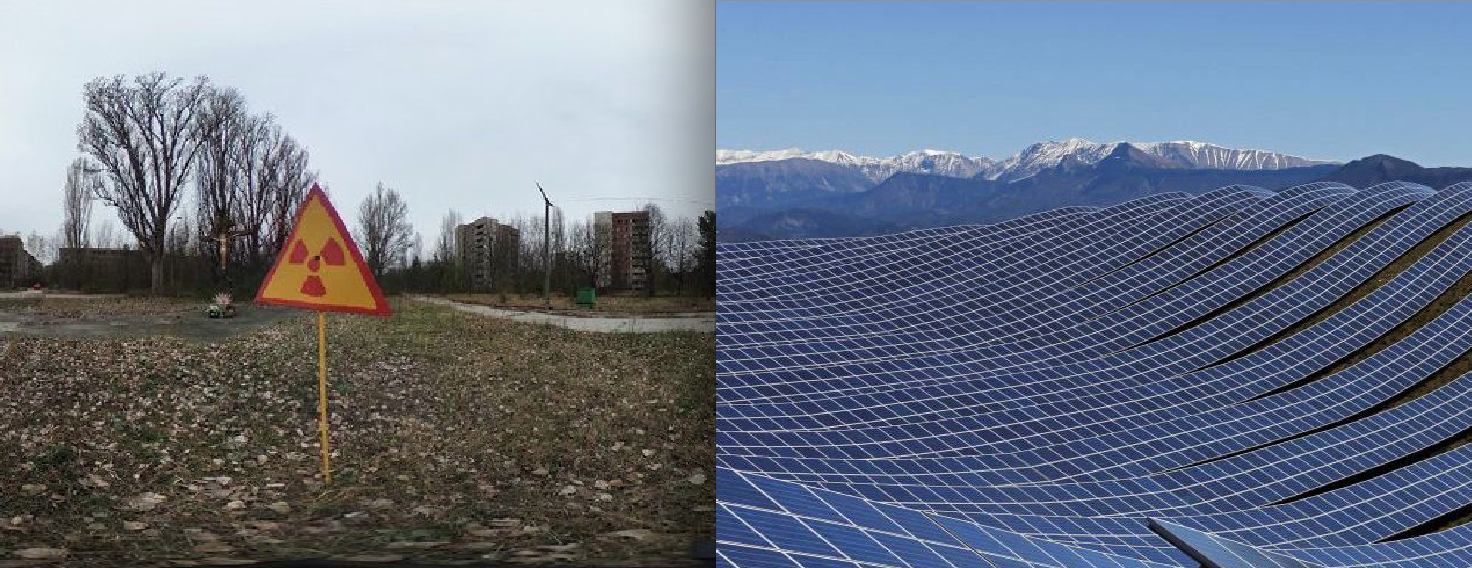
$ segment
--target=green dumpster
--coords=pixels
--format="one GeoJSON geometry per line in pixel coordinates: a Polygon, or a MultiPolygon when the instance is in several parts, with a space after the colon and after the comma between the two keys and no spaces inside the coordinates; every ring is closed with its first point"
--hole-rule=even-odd
{"type": "Polygon", "coordinates": [[[594,307],[596,297],[594,288],[582,288],[577,291],[576,299],[576,303],[582,305],[586,305],[590,307],[594,307]]]}

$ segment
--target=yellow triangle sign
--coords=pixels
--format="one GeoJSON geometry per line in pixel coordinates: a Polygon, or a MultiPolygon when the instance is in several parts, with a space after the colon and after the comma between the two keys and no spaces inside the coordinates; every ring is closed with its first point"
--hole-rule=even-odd
{"type": "Polygon", "coordinates": [[[259,303],[289,306],[316,310],[389,316],[391,311],[372,274],[342,221],[322,190],[315,183],[298,210],[293,228],[273,266],[260,287],[256,299],[259,303]]]}

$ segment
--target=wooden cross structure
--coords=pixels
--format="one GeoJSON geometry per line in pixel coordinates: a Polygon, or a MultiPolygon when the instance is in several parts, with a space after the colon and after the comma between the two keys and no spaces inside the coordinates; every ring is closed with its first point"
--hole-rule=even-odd
{"type": "Polygon", "coordinates": [[[220,272],[228,289],[234,284],[229,275],[228,268],[229,253],[232,239],[239,238],[251,235],[251,231],[234,230],[234,223],[225,218],[217,218],[214,226],[218,228],[214,235],[206,235],[207,239],[217,242],[220,265],[220,272]]]}

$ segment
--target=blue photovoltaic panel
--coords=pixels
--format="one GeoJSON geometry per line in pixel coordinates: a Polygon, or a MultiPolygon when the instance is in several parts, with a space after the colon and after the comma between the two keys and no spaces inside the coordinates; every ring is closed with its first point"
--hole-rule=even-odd
{"type": "MultiPolygon", "coordinates": [[[[840,384],[852,390],[855,383],[870,385],[914,385],[918,376],[925,377],[921,384],[938,384],[958,374],[1025,372],[1037,371],[1081,361],[1138,344],[1251,292],[1254,286],[1265,285],[1349,233],[1393,209],[1424,198],[1423,189],[1393,188],[1341,201],[1239,259],[1173,289],[1168,293],[1137,304],[1119,312],[1066,330],[1011,343],[975,347],[962,352],[935,356],[906,357],[881,363],[846,366],[822,366],[812,364],[821,358],[801,353],[785,353],[772,347],[764,348],[770,357],[778,357],[793,369],[773,378],[759,369],[750,369],[741,361],[718,356],[718,369],[726,374],[728,383],[757,381],[764,389],[785,391],[788,399],[819,400],[819,396],[840,384]]],[[[731,393],[725,388],[722,402],[752,401],[754,396],[771,400],[774,393],[731,393]]]]}
{"type": "Polygon", "coordinates": [[[871,566],[958,567],[974,566],[1095,567],[1145,567],[1166,565],[1050,542],[956,520],[939,520],[912,510],[872,502],[836,493],[719,468],[717,472],[718,494],[717,539],[719,551],[741,551],[725,558],[734,566],[760,566],[779,557],[798,566],[818,566],[830,560],[871,566]]]}
{"type": "Polygon", "coordinates": [[[984,485],[975,476],[964,473],[918,475],[877,473],[861,476],[845,474],[811,474],[795,478],[805,483],[884,502],[959,513],[1069,515],[1084,511],[1101,516],[1202,514],[1253,509],[1293,497],[1435,445],[1472,426],[1472,414],[1460,411],[1472,406],[1472,376],[1466,376],[1405,405],[1305,437],[1184,469],[1125,479],[1093,482],[1006,486],[984,485]],[[1264,475],[1269,468],[1292,473],[1264,475]]]}
{"type": "Polygon", "coordinates": [[[1151,528],[1209,568],[1324,568],[1323,565],[1220,538],[1210,534],[1165,522],[1151,521],[1151,528]]]}
{"type": "Polygon", "coordinates": [[[1465,299],[1472,264],[1472,183],[1433,189],[1399,182],[1359,190],[1328,182],[1271,192],[1232,186],[1194,196],[1166,194],[1109,207],[1054,210],[999,224],[928,229],[877,237],[730,244],[718,246],[718,564],[729,566],[1262,566],[1269,567],[1472,566],[1472,529],[1462,528],[1380,543],[1472,505],[1472,447],[1458,444],[1472,429],[1472,377],[1455,377],[1472,366],[1472,299],[1465,299]]]}
{"type": "MultiPolygon", "coordinates": [[[[1282,394],[1247,403],[1181,414],[1168,420],[1162,415],[1113,437],[1086,437],[1056,445],[1046,452],[1038,451],[1044,441],[1025,430],[1017,430],[1015,436],[1032,446],[1032,451],[1015,452],[1011,461],[994,459],[995,453],[957,458],[973,471],[1043,465],[1074,477],[1101,478],[1118,466],[1129,466],[1142,460],[1125,461],[1132,453],[1149,457],[1158,471],[1213,457],[1208,451],[1223,453],[1265,442],[1357,413],[1425,378],[1465,351],[1472,341],[1472,300],[1464,300],[1410,337],[1345,370],[1282,394]],[[1048,456],[1077,456],[1076,465],[1048,456]],[[1205,429],[1219,423],[1219,430],[1205,429]]],[[[767,453],[776,457],[800,457],[792,446],[770,446],[767,453]]],[[[1047,472],[1009,479],[1013,482],[1043,481],[1047,472]]],[[[1080,424],[1078,417],[1062,417],[1053,422],[1080,424]]],[[[854,454],[864,449],[857,445],[840,449],[854,454]]],[[[718,441],[733,439],[735,435],[721,432],[718,441]]],[[[773,436],[787,444],[793,436],[773,436]]],[[[1472,248],[1464,244],[1459,250],[1472,254],[1472,248]]],[[[1470,255],[1462,254],[1457,257],[1464,264],[1470,255]]],[[[1132,466],[1123,473],[1143,471],[1132,466]]],[[[961,434],[943,439],[964,439],[961,434]]],[[[858,456],[870,460],[872,454],[858,456]]]]}
{"type": "MultiPolygon", "coordinates": [[[[853,431],[849,428],[829,433],[821,432],[804,432],[764,435],[755,433],[738,435],[730,428],[723,428],[723,433],[736,438],[724,444],[733,452],[744,446],[760,448],[773,447],[838,446],[849,452],[855,445],[852,436],[860,434],[862,440],[901,439],[905,437],[904,426],[887,426],[882,429],[871,431],[853,431]],[[734,442],[741,437],[754,437],[755,441],[740,443],[734,442]]],[[[1035,408],[1037,403],[1058,404],[1064,401],[1052,393],[1067,392],[1085,393],[1094,396],[1099,394],[1097,386],[1106,383],[1100,381],[1100,373],[1071,378],[1067,391],[1056,389],[1049,393],[1031,395],[1027,405],[1007,404],[994,395],[983,401],[992,405],[991,411],[978,419],[999,420],[1007,415],[1003,410],[1009,407],[1018,409],[1015,414],[1018,420],[1035,420],[1039,415],[1035,408]],[[1040,400],[1046,396],[1055,400],[1049,401],[1040,400]]],[[[1199,356],[1225,356],[1234,353],[1233,345],[1240,345],[1239,349],[1276,330],[1267,323],[1275,322],[1277,327],[1284,327],[1307,315],[1307,311],[1279,310],[1267,318],[1259,317],[1264,329],[1255,328],[1234,334],[1231,341],[1218,345],[1214,351],[1197,350],[1195,354],[1199,356]]],[[[937,393],[923,392],[923,396],[916,396],[912,406],[934,412],[951,400],[959,401],[962,406],[959,410],[981,411],[985,408],[969,402],[964,398],[953,396],[945,397],[965,390],[951,387],[947,389],[936,389],[937,393]]],[[[1134,368],[1151,371],[1158,377],[1161,372],[1172,370],[1188,363],[1192,359],[1180,357],[1172,357],[1163,363],[1157,362],[1161,355],[1171,355],[1171,351],[1160,351],[1158,356],[1135,363],[1134,368]]],[[[1352,256],[1339,263],[1339,255],[1317,268],[1329,273],[1332,263],[1347,270],[1358,270],[1357,281],[1368,277],[1377,263],[1367,263],[1352,256]]],[[[1232,313],[1220,321],[1209,322],[1228,330],[1241,326],[1239,322],[1246,319],[1247,315],[1232,313]]],[[[895,402],[876,406],[869,413],[876,417],[888,412],[908,407],[905,402],[895,402]]],[[[1046,384],[1041,375],[1016,375],[1019,381],[1027,381],[1030,376],[1033,383],[1024,388],[1019,388],[1017,392],[1027,395],[1039,384],[1046,384]]],[[[1285,296],[1295,293],[1320,296],[1319,302],[1326,301],[1327,296],[1313,287],[1307,287],[1301,292],[1295,292],[1296,287],[1273,291],[1285,296]]],[[[1169,344],[1161,342],[1132,352],[1132,356],[1167,348],[1169,344]]],[[[1259,299],[1263,305],[1259,310],[1272,312],[1273,294],[1259,299]]],[[[1199,329],[1177,336],[1184,339],[1205,335],[1206,331],[1199,329]]],[[[914,448],[901,444],[893,452],[914,455],[914,448]]],[[[965,429],[965,436],[976,436],[979,429],[973,426],[965,429]]],[[[971,379],[971,383],[990,383],[994,377],[971,379]]],[[[1110,370],[1114,376],[1125,377],[1119,370],[1129,368],[1117,366],[1110,370]]],[[[1339,294],[1347,291],[1348,285],[1341,283],[1348,279],[1340,278],[1339,294]]],[[[860,404],[841,404],[837,408],[850,409],[863,406],[860,404]]],[[[962,429],[955,428],[942,428],[953,437],[962,429]]],[[[936,422],[931,420],[923,425],[933,433],[936,422]]],[[[729,412],[746,412],[743,406],[732,406],[729,412]]],[[[1075,418],[1083,407],[1068,408],[1075,418]]],[[[1032,424],[1026,430],[1034,433],[1038,431],[1037,424],[1032,424]]],[[[1201,365],[1208,364],[1211,359],[1197,359],[1201,365]]],[[[1068,429],[1078,429],[1076,423],[1068,425],[1068,429]]],[[[880,457],[872,451],[866,457],[880,457]]],[[[1001,437],[1008,440],[1014,436],[1006,435],[1001,437]]],[[[871,401],[879,398],[869,394],[871,401]]],[[[893,399],[892,393],[879,393],[887,395],[893,399]]],[[[889,419],[888,424],[894,424],[894,419],[889,419]]],[[[956,447],[955,443],[946,447],[956,447]]],[[[993,393],[999,389],[991,388],[993,393]]],[[[1060,379],[1068,377],[1063,374],[1060,379]]],[[[837,457],[829,455],[820,457],[837,457]]]]}
{"type": "MultiPolygon", "coordinates": [[[[1135,263],[1078,286],[1066,289],[1017,309],[1019,320],[999,325],[978,325],[972,316],[984,310],[980,305],[965,303],[953,312],[908,322],[901,328],[886,335],[850,333],[842,338],[796,344],[805,352],[827,354],[827,365],[882,358],[901,351],[918,355],[993,343],[1025,333],[1034,335],[1066,326],[1070,317],[1091,312],[1102,315],[1174,284],[1264,235],[1316,209],[1321,202],[1316,200],[1300,203],[1298,207],[1279,207],[1270,202],[1258,203],[1266,209],[1246,212],[1251,215],[1235,222],[1224,222],[1208,228],[1135,263]],[[944,334],[935,333],[942,328],[955,328],[944,334]]],[[[763,361],[770,349],[756,349],[781,343],[780,342],[749,343],[753,357],[744,357],[747,351],[731,349],[722,353],[722,362],[741,361],[748,371],[780,368],[775,361],[763,361]]],[[[1325,194],[1324,198],[1337,199],[1343,194],[1325,194]]]]}
{"type": "Polygon", "coordinates": [[[1122,221],[1072,235],[1056,247],[1068,252],[1053,258],[1041,255],[1030,258],[1023,274],[1008,273],[1001,262],[955,262],[965,250],[956,245],[914,248],[900,261],[874,261],[851,270],[865,276],[859,282],[843,282],[836,278],[807,284],[791,283],[781,287],[781,293],[763,292],[761,302],[726,302],[725,322],[747,321],[739,312],[754,312],[777,306],[794,313],[796,304],[820,313],[841,313],[847,316],[874,313],[900,313],[914,305],[950,297],[958,280],[967,283],[975,301],[982,302],[995,317],[1007,318],[1008,310],[1017,308],[1017,297],[1046,292],[1048,287],[1080,283],[1150,252],[1167,242],[1221,219],[1258,198],[1246,192],[1234,191],[1185,201],[1182,205],[1156,212],[1148,222],[1157,229],[1129,236],[1118,235],[1122,221]],[[884,296],[898,288],[909,288],[905,301],[879,304],[867,299],[884,296]],[[1017,281],[1022,278],[1047,285],[1023,286],[1017,281]],[[1080,240],[1101,243],[1093,246],[1072,246],[1080,240]],[[978,269],[992,271],[982,275],[978,269]]]}
{"type": "MultiPolygon", "coordinates": [[[[1377,265],[1387,261],[1394,255],[1385,255],[1367,260],[1360,252],[1364,250],[1375,251],[1381,248],[1391,248],[1401,251],[1406,243],[1388,243],[1375,237],[1374,232],[1357,243],[1368,246],[1356,247],[1350,250],[1342,251],[1344,256],[1336,255],[1314,274],[1324,274],[1323,278],[1315,278],[1314,282],[1304,283],[1310,285],[1285,286],[1281,292],[1274,290],[1275,294],[1261,300],[1261,309],[1277,309],[1274,304],[1280,304],[1295,299],[1291,294],[1304,295],[1324,295],[1321,291],[1327,286],[1336,286],[1341,293],[1348,283],[1344,277],[1327,272],[1333,269],[1358,271],[1354,278],[1361,278],[1367,275],[1367,265],[1377,265]],[[1334,281],[1323,282],[1329,279],[1334,281]]],[[[754,405],[729,405],[733,409],[749,416],[754,414],[750,411],[761,408],[754,405]]],[[[1030,381],[1029,387],[1036,383],[1037,373],[1017,375],[1017,381],[1030,381]]],[[[996,392],[997,379],[1002,377],[988,377],[980,380],[985,381],[990,391],[996,392]]],[[[833,407],[850,411],[854,406],[837,401],[833,407]]],[[[1206,333],[1198,330],[1191,330],[1196,340],[1211,339],[1199,337],[1206,333]]],[[[1005,400],[993,394],[987,399],[994,403],[1005,400]]],[[[1131,351],[1131,356],[1152,352],[1136,349],[1131,351]]],[[[1440,225],[1428,224],[1423,229],[1428,232],[1440,225]]],[[[884,406],[883,410],[899,408],[900,405],[889,404],[884,406]]],[[[926,395],[907,397],[916,400],[926,400],[926,395]]],[[[1161,348],[1153,345],[1146,348],[1153,350],[1161,348]]],[[[871,390],[865,394],[872,396],[877,392],[871,390]]],[[[1416,211],[1407,211],[1402,215],[1410,215],[1416,211]]],[[[1444,225],[1445,219],[1435,221],[1444,225]]],[[[1225,320],[1218,325],[1228,325],[1225,320]]],[[[1235,315],[1240,320],[1244,315],[1235,315]]],[[[1059,371],[1048,371],[1056,375],[1059,371]]],[[[904,387],[906,388],[928,388],[923,387],[904,387]]],[[[1400,215],[1393,220],[1401,220],[1400,215]]],[[[1160,365],[1151,365],[1156,369],[1160,365]]],[[[952,391],[959,391],[953,387],[952,391]]],[[[882,391],[886,394],[890,391],[882,391]]],[[[1171,362],[1176,362],[1173,358],[1171,362]]]]}
{"type": "MultiPolygon", "coordinates": [[[[1035,321],[1027,324],[1019,321],[1051,309],[1062,314],[1097,307],[1099,301],[1123,302],[1118,294],[1111,295],[1104,278],[1120,276],[1150,274],[1162,261],[1161,242],[1135,242],[1136,250],[1120,254],[1108,250],[1108,260],[1100,261],[1090,268],[1069,268],[1070,277],[1055,279],[1047,286],[1012,286],[1016,289],[1008,298],[984,299],[975,285],[979,278],[969,277],[961,281],[930,280],[926,297],[916,300],[931,303],[963,293],[967,297],[950,308],[928,311],[926,319],[892,318],[885,324],[886,334],[860,332],[849,326],[842,337],[791,345],[783,349],[785,354],[810,353],[827,353],[826,364],[869,359],[900,349],[915,353],[918,348],[937,349],[937,337],[931,332],[943,326],[958,326],[952,331],[964,334],[967,345],[983,341],[993,342],[1041,325],[1035,321]],[[1014,314],[991,322],[983,321],[978,315],[998,311],[1014,314]],[[1077,295],[1082,286],[1093,286],[1096,292],[1090,296],[1077,295]]],[[[1235,230],[1239,240],[1252,236],[1240,230],[1239,223],[1225,222],[1220,216],[1234,214],[1240,206],[1261,205],[1259,198],[1244,190],[1235,190],[1222,196],[1211,216],[1196,216],[1197,223],[1185,224],[1186,228],[1209,223],[1201,232],[1192,232],[1180,242],[1169,243],[1167,250],[1212,246],[1224,255],[1230,247],[1210,241],[1226,230],[1235,230]]],[[[749,370],[778,367],[759,348],[751,351],[729,349],[721,353],[724,361],[745,361],[749,370]]],[[[1256,223],[1265,233],[1272,222],[1285,223],[1297,215],[1275,209],[1272,219],[1256,223]]],[[[1169,273],[1153,274],[1151,282],[1173,283],[1169,273]]],[[[779,344],[769,341],[749,344],[754,348],[779,344]]],[[[1182,274],[1193,266],[1182,263],[1175,271],[1182,274]]],[[[854,290],[842,286],[843,294],[857,295],[854,290]]],[[[1137,290],[1144,284],[1136,284],[1128,289],[1137,290]]],[[[1126,242],[1110,238],[1113,243],[1126,242]]]]}
{"type": "MultiPolygon", "coordinates": [[[[1057,263],[1067,256],[1071,244],[1086,236],[1101,237],[1132,219],[1138,219],[1168,209],[1173,204],[1186,198],[1179,196],[1147,198],[1115,207],[1088,217],[1084,226],[1060,225],[1047,229],[1041,237],[1021,238],[1002,243],[967,244],[978,257],[972,265],[975,270],[974,277],[1020,278],[1026,274],[1057,263]]],[[[915,254],[909,246],[904,255],[880,261],[826,267],[820,271],[806,270],[808,277],[835,274],[861,275],[860,284],[881,283],[893,287],[896,279],[914,284],[923,284],[923,274],[909,273],[905,271],[928,257],[924,254],[915,254]],[[878,275],[889,275],[881,280],[878,275]]],[[[768,307],[776,315],[792,319],[782,322],[784,326],[796,328],[801,324],[813,329],[832,326],[819,319],[824,315],[843,315],[838,308],[820,306],[806,307],[811,301],[799,295],[795,300],[775,301],[768,307]]],[[[752,314],[753,307],[739,303],[728,303],[720,315],[722,321],[729,324],[733,333],[741,331],[738,325],[743,321],[767,322],[773,319],[770,315],[752,314]]],[[[772,287],[762,297],[777,297],[790,292],[788,282],[764,283],[772,287]]],[[[871,296],[869,302],[886,305],[904,300],[876,298],[871,296]]],[[[739,292],[742,287],[738,282],[725,285],[726,294],[739,292]]],[[[846,285],[842,280],[830,280],[827,284],[846,285]]]]}

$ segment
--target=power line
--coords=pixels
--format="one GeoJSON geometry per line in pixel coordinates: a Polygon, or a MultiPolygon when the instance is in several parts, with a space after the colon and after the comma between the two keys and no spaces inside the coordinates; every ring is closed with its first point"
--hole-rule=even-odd
{"type": "Polygon", "coordinates": [[[574,198],[563,198],[559,200],[563,202],[572,201],[666,201],[681,202],[702,205],[714,205],[714,200],[707,200],[678,198],[656,197],[576,197],[574,198]]]}

